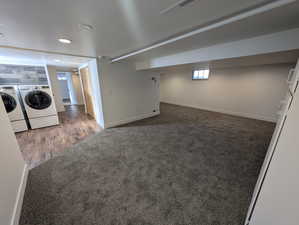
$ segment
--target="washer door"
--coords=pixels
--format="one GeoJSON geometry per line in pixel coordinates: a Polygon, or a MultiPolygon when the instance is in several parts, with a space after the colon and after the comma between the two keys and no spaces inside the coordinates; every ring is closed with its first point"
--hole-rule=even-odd
{"type": "Polygon", "coordinates": [[[5,108],[7,112],[8,113],[12,112],[17,106],[17,103],[14,97],[6,93],[2,92],[0,92],[0,94],[2,98],[5,108]]]}
{"type": "Polygon", "coordinates": [[[42,110],[47,108],[51,105],[52,101],[51,96],[45,92],[37,90],[36,90],[28,93],[25,97],[25,103],[30,107],[37,110],[42,110]]]}

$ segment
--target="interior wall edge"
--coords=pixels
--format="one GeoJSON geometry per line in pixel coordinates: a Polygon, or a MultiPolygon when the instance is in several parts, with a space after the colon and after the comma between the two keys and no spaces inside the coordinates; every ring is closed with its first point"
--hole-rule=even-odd
{"type": "Polygon", "coordinates": [[[96,118],[95,118],[100,127],[104,129],[105,127],[104,107],[103,104],[103,98],[102,77],[100,76],[100,72],[99,63],[97,59],[93,59],[86,65],[89,70],[91,81],[92,95],[94,112],[96,118]]]}
{"type": "Polygon", "coordinates": [[[122,125],[133,122],[148,118],[156,116],[160,114],[160,111],[156,111],[158,112],[155,112],[147,114],[143,114],[138,116],[132,117],[127,119],[114,122],[107,123],[105,129],[115,127],[121,125],[122,125]]]}
{"type": "Polygon", "coordinates": [[[18,225],[21,213],[23,202],[24,195],[27,183],[29,171],[28,165],[26,163],[23,170],[23,171],[21,180],[18,191],[15,204],[13,213],[10,225],[18,225]]]}
{"type": "Polygon", "coordinates": [[[45,66],[48,79],[48,83],[51,89],[53,94],[53,98],[57,112],[64,112],[65,110],[64,103],[63,105],[62,97],[60,91],[60,86],[59,81],[57,77],[57,69],[55,66],[47,65],[45,66]]]}

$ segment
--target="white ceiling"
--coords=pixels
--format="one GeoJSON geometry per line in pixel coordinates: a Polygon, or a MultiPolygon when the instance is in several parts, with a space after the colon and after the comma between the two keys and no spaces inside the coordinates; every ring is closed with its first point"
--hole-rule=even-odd
{"type": "MultiPolygon", "coordinates": [[[[175,0],[84,0],[1,0],[0,15],[0,30],[5,36],[0,38],[0,45],[11,46],[80,55],[93,56],[107,56],[114,57],[149,45],[179,33],[246,9],[268,1],[269,0],[197,0],[184,8],[176,9],[164,15],[159,15],[161,10],[178,1],[175,0]],[[80,30],[79,25],[81,23],[92,25],[95,29],[91,32],[80,30]],[[69,38],[73,41],[71,45],[65,45],[57,42],[57,39],[62,37],[69,38]]],[[[238,38],[241,36],[245,36],[251,33],[248,29],[256,29],[253,27],[242,28],[236,35],[233,28],[233,34],[225,33],[225,40],[238,38]]],[[[222,41],[219,37],[219,33],[211,35],[206,37],[202,44],[208,45],[215,42],[222,41]]],[[[259,21],[255,21],[255,26],[260,26],[259,21]]],[[[203,41],[201,39],[195,41],[203,41]]]]}
{"type": "Polygon", "coordinates": [[[88,63],[91,59],[91,58],[82,57],[65,55],[57,54],[51,54],[49,53],[32,51],[15,49],[9,48],[1,48],[0,46],[0,64],[10,64],[33,65],[44,65],[44,64],[57,66],[60,67],[69,67],[76,68],[84,64],[88,63]]]}
{"type": "Polygon", "coordinates": [[[195,35],[155,49],[146,52],[129,58],[130,60],[141,61],[163,56],[175,54],[180,52],[192,50],[214,45],[216,44],[234,41],[257,36],[289,29],[299,27],[299,21],[298,17],[299,9],[299,1],[296,2],[251,17],[216,28],[206,32],[195,35]]]}

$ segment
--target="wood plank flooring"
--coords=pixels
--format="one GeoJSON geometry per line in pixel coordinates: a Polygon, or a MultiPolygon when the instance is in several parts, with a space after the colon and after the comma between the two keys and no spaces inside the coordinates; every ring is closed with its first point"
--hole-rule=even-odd
{"type": "Polygon", "coordinates": [[[101,129],[93,118],[85,114],[83,106],[77,106],[71,105],[66,107],[66,111],[59,114],[60,125],[56,126],[38,129],[17,133],[16,135],[23,157],[31,169],[52,158],[54,154],[59,153],[64,151],[68,148],[82,140],[88,136],[97,132],[101,131],[101,129]]]}

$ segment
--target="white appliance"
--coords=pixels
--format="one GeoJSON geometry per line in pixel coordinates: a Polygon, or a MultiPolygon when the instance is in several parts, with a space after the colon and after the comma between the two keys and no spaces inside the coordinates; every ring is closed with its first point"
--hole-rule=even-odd
{"type": "Polygon", "coordinates": [[[299,59],[295,69],[291,69],[287,80],[288,88],[285,98],[281,103],[279,113],[278,111],[279,118],[276,125],[276,128],[273,135],[262,167],[260,173],[255,189],[253,195],[250,207],[247,215],[246,224],[248,224],[251,218],[257,201],[263,184],[271,162],[275,153],[277,146],[279,140],[287,119],[288,113],[294,101],[294,97],[296,92],[299,88],[298,89],[299,81],[299,59]]]}
{"type": "Polygon", "coordinates": [[[51,126],[59,124],[59,121],[56,109],[52,92],[49,86],[35,85],[25,85],[18,87],[21,95],[25,110],[26,111],[31,128],[34,129],[51,126]]]}
{"type": "Polygon", "coordinates": [[[27,124],[23,113],[21,105],[19,100],[18,91],[16,86],[0,86],[0,94],[2,99],[13,129],[15,132],[19,132],[23,131],[28,130],[27,124]]]}

